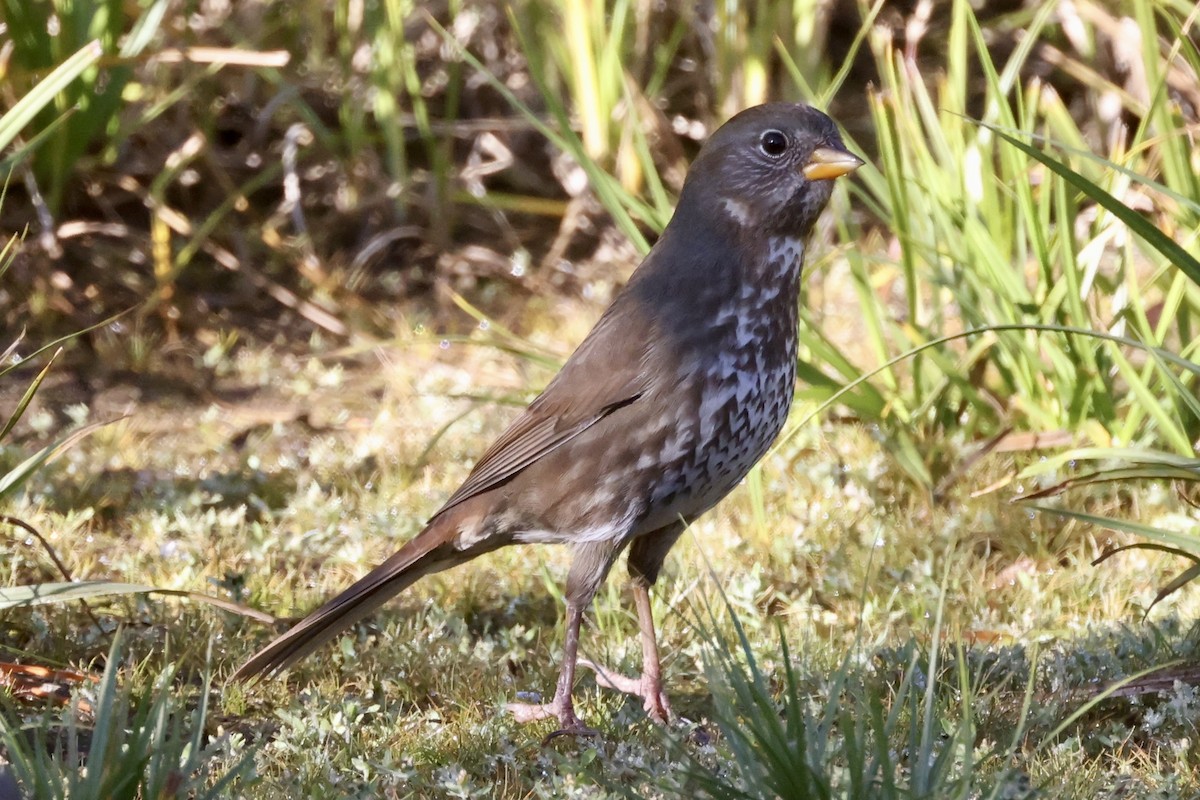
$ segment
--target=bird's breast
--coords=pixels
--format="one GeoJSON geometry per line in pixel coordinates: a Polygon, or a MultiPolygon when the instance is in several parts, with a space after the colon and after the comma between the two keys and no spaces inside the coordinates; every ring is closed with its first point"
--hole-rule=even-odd
{"type": "Polygon", "coordinates": [[[664,382],[664,403],[673,407],[676,424],[653,434],[661,439],[657,455],[662,468],[660,480],[651,497],[649,527],[671,516],[694,517],[713,505],[739,483],[775,440],[787,417],[794,391],[797,342],[797,289],[802,248],[797,241],[775,242],[769,252],[774,258],[760,265],[759,280],[747,280],[722,302],[703,337],[677,359],[673,380],[664,382]]]}
{"type": "Polygon", "coordinates": [[[658,304],[646,303],[654,322],[639,329],[647,343],[642,367],[647,383],[637,399],[528,468],[507,490],[512,508],[540,510],[511,523],[518,541],[576,541],[637,536],[704,513],[736,486],[768,449],[784,425],[793,395],[797,344],[797,292],[802,248],[796,240],[772,240],[752,264],[738,264],[739,274],[692,287],[686,305],[670,294],[657,295],[658,304]]]}

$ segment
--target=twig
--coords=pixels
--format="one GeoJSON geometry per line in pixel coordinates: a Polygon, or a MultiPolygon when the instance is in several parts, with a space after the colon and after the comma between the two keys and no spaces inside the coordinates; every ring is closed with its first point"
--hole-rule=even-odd
{"type": "MultiPolygon", "coordinates": [[[[0,515],[0,521],[21,529],[27,532],[38,540],[64,579],[69,582],[74,582],[74,579],[65,563],[59,558],[55,550],[45,537],[33,526],[21,519],[7,515],[0,515]]],[[[85,600],[79,599],[84,610],[102,636],[108,635],[88,604],[85,600]]]]}

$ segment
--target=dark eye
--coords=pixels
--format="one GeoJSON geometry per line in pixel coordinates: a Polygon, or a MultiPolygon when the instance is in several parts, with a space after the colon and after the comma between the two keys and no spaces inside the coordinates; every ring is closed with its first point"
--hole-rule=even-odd
{"type": "Polygon", "coordinates": [[[788,139],[785,134],[777,130],[768,130],[761,135],[759,145],[760,150],[765,154],[771,157],[778,157],[784,154],[787,149],[789,144],[788,139]]]}

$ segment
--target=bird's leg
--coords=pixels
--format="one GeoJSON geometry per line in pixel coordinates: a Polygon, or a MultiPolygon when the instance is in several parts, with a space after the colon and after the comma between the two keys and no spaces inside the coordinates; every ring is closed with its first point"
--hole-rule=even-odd
{"type": "Polygon", "coordinates": [[[580,663],[594,670],[600,685],[640,697],[644,700],[643,706],[649,716],[659,722],[666,722],[672,713],[664,689],[655,627],[651,607],[649,589],[656,581],[667,553],[685,529],[687,520],[682,519],[639,537],[631,543],[628,561],[628,569],[632,582],[633,596],[638,618],[643,658],[642,676],[631,678],[600,667],[590,660],[581,660],[580,663]]]}
{"type": "Polygon", "coordinates": [[[663,685],[656,633],[651,607],[649,588],[643,581],[634,581],[633,592],[639,620],[640,635],[643,652],[643,671],[641,679],[641,694],[645,703],[645,710],[656,721],[665,722],[670,718],[671,711],[663,685]]]}
{"type": "Polygon", "coordinates": [[[640,697],[644,700],[643,706],[648,715],[657,722],[665,723],[671,715],[671,710],[663,685],[660,661],[649,593],[649,587],[644,580],[634,579],[632,590],[638,617],[643,660],[641,677],[633,678],[610,671],[587,659],[581,659],[579,663],[595,671],[597,683],[604,687],[640,697]]]}
{"type": "Polygon", "coordinates": [[[584,611],[582,606],[567,602],[566,629],[562,663],[554,697],[549,704],[508,703],[507,708],[518,722],[525,723],[554,717],[558,719],[561,729],[552,734],[550,738],[560,734],[595,735],[595,731],[583,724],[574,711],[572,695],[576,669],[580,629],[584,611]]]}
{"type": "Polygon", "coordinates": [[[567,612],[563,659],[554,698],[551,703],[542,705],[520,704],[509,704],[508,708],[520,722],[526,722],[555,716],[559,721],[561,729],[547,737],[547,741],[561,734],[584,735],[595,735],[596,731],[586,727],[575,714],[572,696],[578,653],[580,629],[584,613],[615,560],[625,545],[623,538],[577,543],[565,588],[567,612]]]}

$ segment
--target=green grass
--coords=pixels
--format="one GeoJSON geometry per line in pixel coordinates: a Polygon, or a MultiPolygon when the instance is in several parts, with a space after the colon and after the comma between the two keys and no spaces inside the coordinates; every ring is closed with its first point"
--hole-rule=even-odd
{"type": "Polygon", "coordinates": [[[251,772],[251,753],[230,743],[228,734],[209,738],[207,726],[211,674],[206,668],[193,699],[180,691],[177,667],[169,665],[153,676],[143,676],[149,684],[133,689],[133,682],[118,683],[122,664],[120,634],[114,636],[106,668],[94,687],[90,686],[59,712],[48,712],[39,719],[22,721],[11,707],[0,713],[0,742],[7,762],[0,767],[0,776],[9,776],[33,798],[130,798],[190,796],[200,798],[224,798],[237,777],[251,772]]]}
{"type": "MultiPolygon", "coordinates": [[[[721,667],[741,651],[728,611],[736,612],[765,686],[778,693],[788,668],[828,752],[814,763],[845,788],[853,767],[845,737],[893,753],[881,768],[902,788],[910,783],[906,747],[970,747],[970,765],[959,754],[928,776],[938,786],[971,786],[984,793],[1013,781],[1012,768],[1050,796],[1096,796],[1124,781],[1143,787],[1196,787],[1188,684],[1156,694],[1105,701],[1056,732],[1106,682],[1194,655],[1196,592],[1187,588],[1141,617],[1177,565],[1167,554],[1129,552],[1097,568],[1088,563],[1105,544],[1072,522],[1030,514],[995,493],[971,500],[965,488],[937,506],[916,490],[866,430],[836,425],[808,428],[765,462],[760,479],[769,524],[759,536],[751,493],[742,488],[682,541],[655,596],[675,708],[692,723],[671,728],[672,745],[632,702],[580,680],[581,710],[603,733],[599,741],[538,746],[550,726],[516,726],[500,709],[518,691],[548,692],[553,685],[561,639],[558,604],[544,582],[564,577],[567,553],[555,548],[514,548],[426,581],[279,682],[213,691],[209,735],[231,730],[257,747],[252,796],[371,795],[392,786],[402,793],[469,796],[498,784],[500,796],[618,795],[622,785],[670,797],[700,763],[711,768],[729,757],[721,667]],[[780,635],[790,644],[791,660],[782,658],[780,635]]],[[[480,409],[446,432],[428,466],[411,472],[429,437],[471,403],[444,398],[472,374],[492,374],[500,386],[518,378],[519,360],[485,349],[443,349],[419,342],[388,357],[388,369],[349,369],[308,360],[271,391],[274,406],[319,409],[317,434],[288,422],[254,430],[242,450],[225,447],[257,409],[188,411],[200,423],[186,436],[146,415],[102,429],[35,478],[26,498],[10,511],[36,525],[78,574],[205,591],[288,615],[311,607],[391,551],[465,474],[477,442],[497,430],[499,413],[480,409]]],[[[160,641],[213,643],[217,675],[226,673],[271,634],[261,625],[199,604],[152,599],[94,601],[94,613],[131,621],[125,644],[137,664],[123,679],[147,687],[165,665],[160,641]]],[[[44,663],[85,663],[106,640],[78,607],[58,604],[9,615],[9,646],[44,663]]],[[[638,665],[635,623],[623,599],[619,571],[600,594],[584,652],[624,670],[638,665]]],[[[10,585],[52,573],[43,553],[13,541],[1,580],[10,585]]],[[[225,375],[231,385],[253,385],[284,370],[274,356],[243,354],[225,375]]],[[[1140,495],[1140,519],[1188,513],[1172,494],[1140,495]]],[[[204,647],[172,645],[168,662],[198,669],[204,647]]],[[[1096,491],[1092,502],[1117,511],[1121,493],[1096,491]]],[[[534,340],[549,342],[561,327],[550,320],[534,340]]],[[[970,485],[986,485],[999,475],[989,466],[970,485]]]]}

